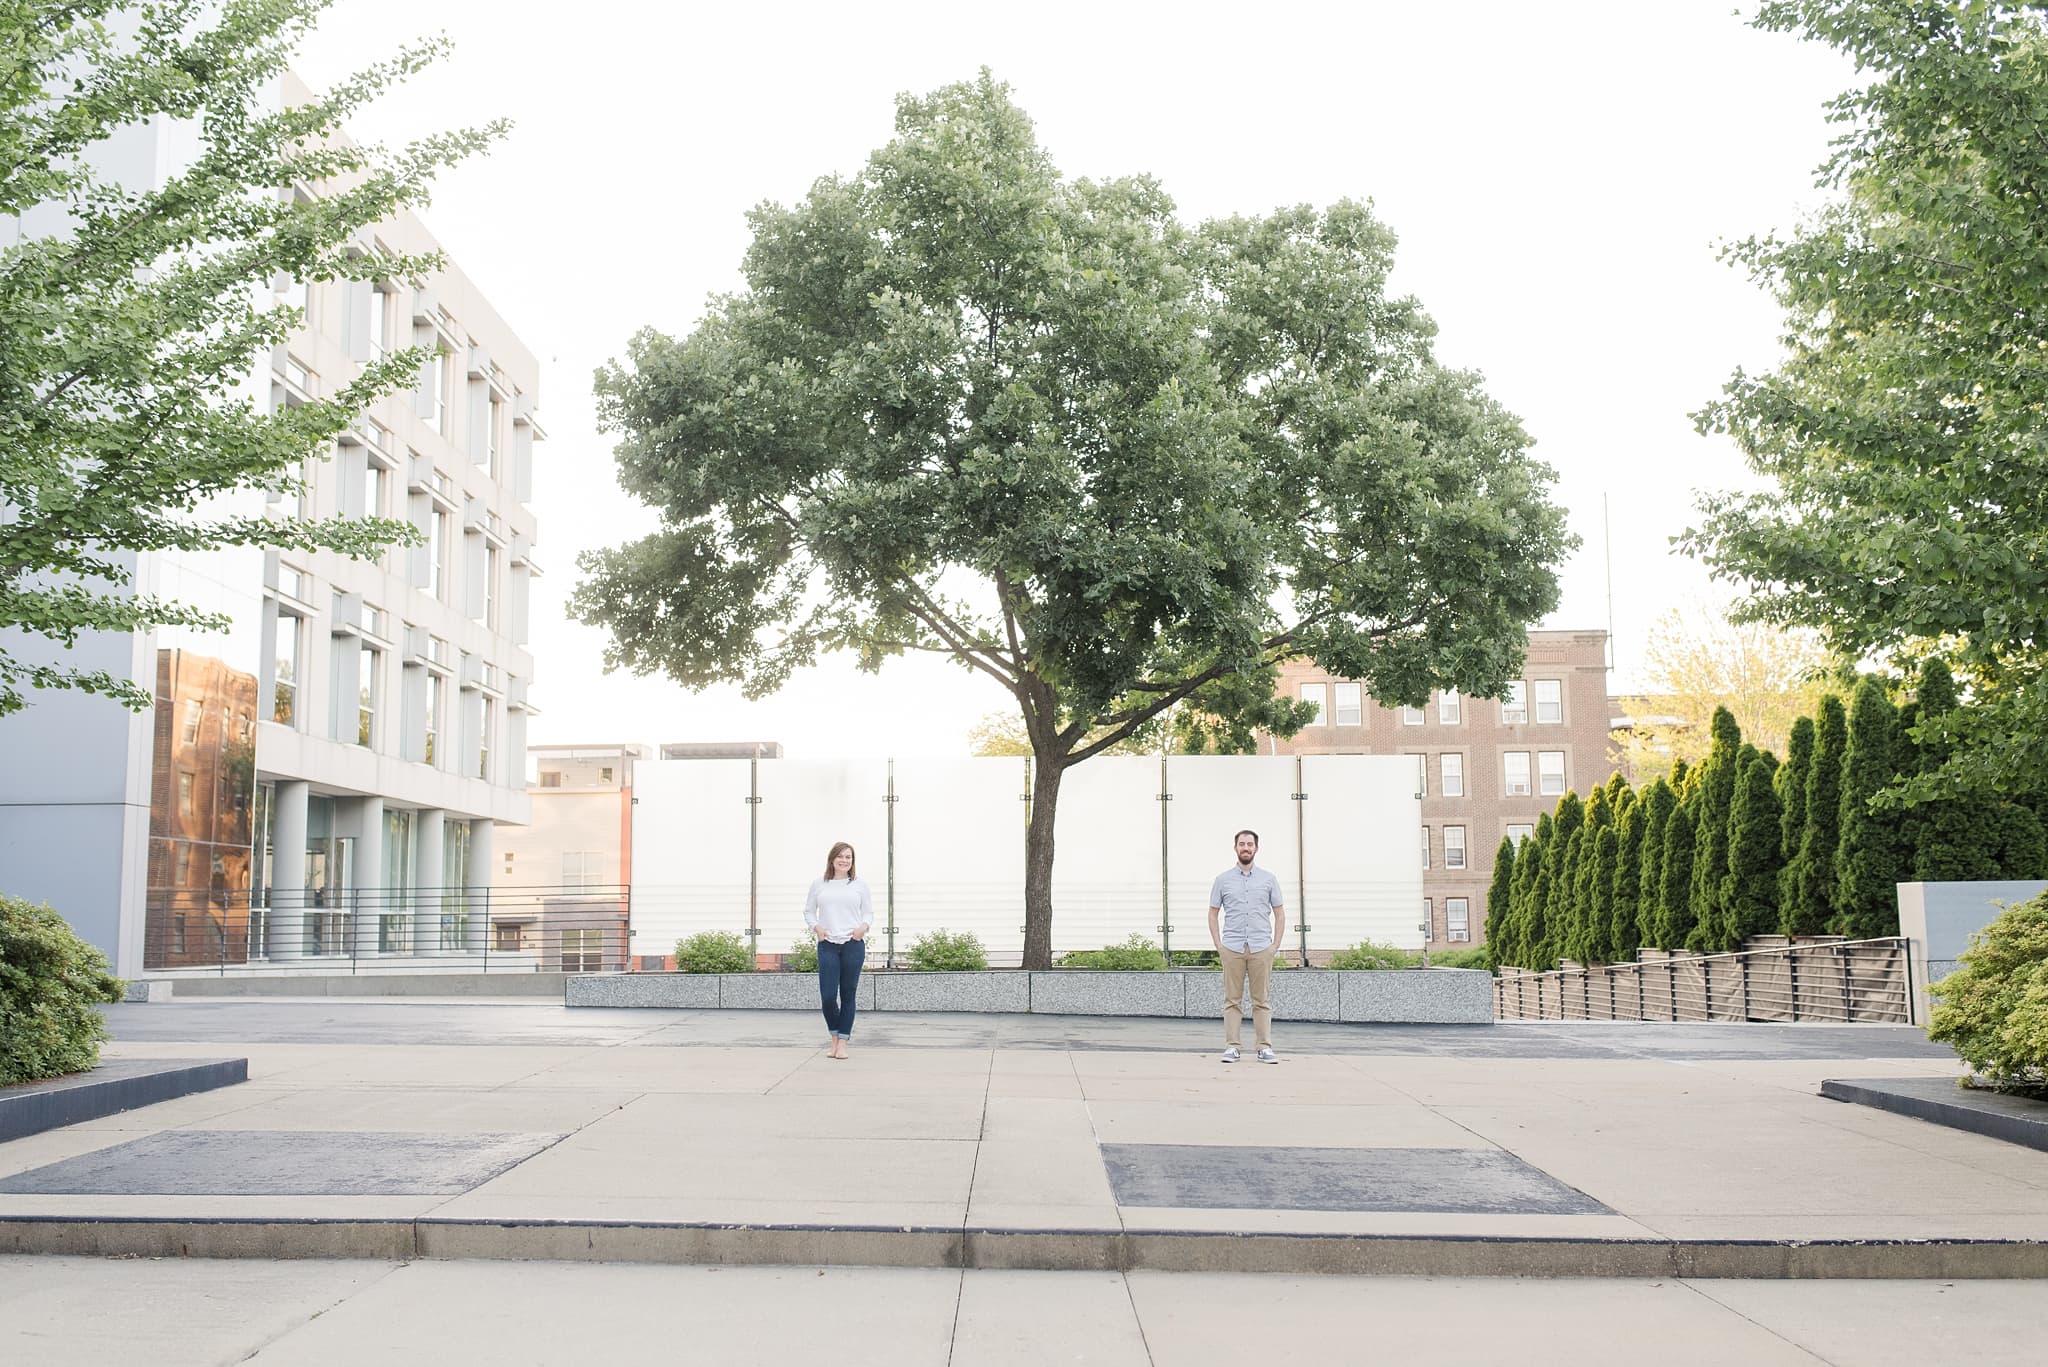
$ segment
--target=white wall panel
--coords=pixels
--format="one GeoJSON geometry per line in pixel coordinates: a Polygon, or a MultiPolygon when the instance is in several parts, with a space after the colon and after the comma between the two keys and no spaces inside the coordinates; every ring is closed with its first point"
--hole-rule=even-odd
{"type": "Polygon", "coordinates": [[[1307,915],[1310,949],[1336,949],[1367,940],[1419,950],[1425,940],[1420,931],[1423,875],[1419,862],[1421,806],[1415,795],[1413,763],[1408,756],[1303,756],[1303,763],[1305,902],[1290,915],[1307,915]]]}
{"type": "Polygon", "coordinates": [[[887,761],[882,759],[806,760],[774,759],[760,763],[760,855],[759,894],[760,952],[782,953],[807,935],[802,912],[811,881],[823,874],[829,848],[841,839],[855,845],[857,873],[875,894],[878,921],[887,871],[886,832],[887,761]]]}
{"type": "Polygon", "coordinates": [[[1296,766],[1293,756],[1180,756],[1169,760],[1169,886],[1176,930],[1173,943],[1180,948],[1211,948],[1207,925],[1208,900],[1215,875],[1235,865],[1234,836],[1241,828],[1257,831],[1261,842],[1257,863],[1277,876],[1288,910],[1288,945],[1296,945],[1294,905],[1298,897],[1295,801],[1296,766]]]}
{"type": "Polygon", "coordinates": [[[1056,807],[1052,937],[1054,954],[1073,949],[1093,949],[1122,941],[1135,932],[1157,943],[1160,920],[1160,763],[1156,757],[1111,755],[1088,760],[1064,774],[1056,807]]]}
{"type": "MultiPolygon", "coordinates": [[[[1025,807],[1023,801],[1028,761],[1018,757],[988,758],[910,758],[895,760],[896,948],[899,958],[917,937],[938,929],[975,932],[995,963],[1019,963],[1022,949],[1025,807]]],[[[883,881],[875,881],[877,898],[887,897],[883,881]]],[[[880,939],[870,953],[886,953],[886,941],[880,939]]]]}
{"type": "Polygon", "coordinates": [[[695,760],[639,763],[634,770],[632,916],[632,954],[668,955],[679,938],[707,929],[743,931],[747,928],[750,860],[749,827],[749,760],[695,760]]]}

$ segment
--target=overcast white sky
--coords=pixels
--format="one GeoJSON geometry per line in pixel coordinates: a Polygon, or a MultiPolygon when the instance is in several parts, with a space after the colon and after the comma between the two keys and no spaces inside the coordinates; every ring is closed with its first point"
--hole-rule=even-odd
{"type": "Polygon", "coordinates": [[[817,176],[853,170],[891,134],[894,95],[969,78],[984,64],[1009,84],[1067,175],[1155,174],[1190,218],[1367,197],[1401,238],[1395,287],[1418,296],[1441,325],[1440,356],[1476,370],[1534,434],[1584,546],[1565,568],[1563,605],[1546,627],[1603,627],[1609,618],[1602,497],[1610,508],[1617,687],[1630,686],[1649,624],[1673,600],[1704,591],[1705,574],[1666,544],[1689,521],[1693,492],[1749,479],[1730,446],[1696,436],[1689,419],[1738,365],[1767,366],[1776,354],[1777,310],[1736,270],[1716,260],[1715,242],[1792,224],[1819,200],[1811,182],[1830,135],[1820,105],[1853,80],[1848,64],[1828,49],[1750,30],[1724,0],[1594,0],[1564,9],[1518,1],[1231,5],[1049,1],[1029,7],[899,3],[652,6],[613,0],[518,8],[497,0],[340,0],[297,64],[316,87],[431,31],[451,35],[457,51],[355,124],[358,135],[386,140],[502,115],[517,121],[506,144],[449,174],[424,217],[446,248],[541,359],[543,425],[535,498],[545,576],[534,593],[535,743],[775,738],[795,756],[964,754],[967,727],[1009,700],[992,682],[936,661],[895,661],[875,678],[831,662],[764,702],[601,671],[601,634],[563,619],[577,551],[641,534],[652,521],[616,488],[608,440],[594,428],[589,378],[641,326],[687,333],[712,293],[736,288],[750,205],[798,199],[817,176]]]}

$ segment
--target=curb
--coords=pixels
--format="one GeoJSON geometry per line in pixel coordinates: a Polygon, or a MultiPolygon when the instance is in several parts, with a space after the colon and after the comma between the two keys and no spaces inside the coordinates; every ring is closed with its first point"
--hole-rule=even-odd
{"type": "Polygon", "coordinates": [[[942,1268],[1561,1278],[1893,1279],[2031,1279],[2048,1277],[2048,1241],[1977,1239],[1889,1240],[1689,1240],[1196,1232],[1182,1231],[732,1224],[533,1220],[182,1219],[0,1215],[0,1253],[123,1257],[444,1259],[585,1261],[672,1264],[879,1266],[942,1268]]]}
{"type": "Polygon", "coordinates": [[[206,1060],[110,1060],[85,1073],[19,1085],[0,1093],[0,1143],[152,1104],[248,1081],[247,1058],[206,1060]]]}
{"type": "Polygon", "coordinates": [[[1964,1090],[1947,1079],[1893,1079],[1823,1080],[1819,1094],[1830,1099],[1866,1106],[2048,1152],[2048,1104],[1994,1092],[1964,1090]]]}

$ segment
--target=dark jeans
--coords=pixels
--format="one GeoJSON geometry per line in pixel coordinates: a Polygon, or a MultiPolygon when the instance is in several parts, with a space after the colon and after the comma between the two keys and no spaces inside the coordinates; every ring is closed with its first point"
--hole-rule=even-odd
{"type": "Polygon", "coordinates": [[[829,1032],[837,1037],[850,1039],[855,1014],[857,988],[865,953],[865,940],[852,940],[841,944],[820,940],[818,944],[818,975],[822,1010],[829,1032]]]}

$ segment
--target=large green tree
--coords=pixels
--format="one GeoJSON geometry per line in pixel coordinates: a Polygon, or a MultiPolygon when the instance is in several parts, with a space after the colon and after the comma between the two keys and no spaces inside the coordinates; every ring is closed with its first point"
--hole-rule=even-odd
{"type": "Polygon", "coordinates": [[[1689,948],[1704,949],[1718,935],[1722,917],[1722,899],[1728,866],[1731,806],[1743,759],[1741,732],[1731,712],[1725,707],[1716,707],[1711,718],[1712,741],[1708,754],[1699,769],[1693,802],[1697,804],[1697,841],[1689,895],[1694,922],[1689,948]]]}
{"type": "Polygon", "coordinates": [[[1699,415],[1702,429],[1731,435],[1768,487],[1706,500],[1703,523],[1682,539],[1721,575],[1749,585],[1748,617],[1821,631],[1836,654],[1852,659],[1938,649],[1973,686],[1976,705],[1920,727],[1923,739],[1954,739],[1943,765],[1906,781],[1909,798],[1972,792],[2035,793],[2048,786],[2048,543],[2048,444],[2042,437],[2048,382],[2042,339],[2048,312],[2048,28],[2040,5],[1980,0],[1776,0],[1759,8],[1756,24],[1826,42],[1853,58],[1866,83],[1834,100],[1829,114],[1843,128],[1820,180],[1835,198],[1795,234],[1742,241],[1730,253],[1775,293],[1785,312],[1787,360],[1767,375],[1737,374],[1721,399],[1699,415]]]}
{"type": "Polygon", "coordinates": [[[1805,794],[1805,822],[1795,864],[1789,877],[1791,902],[1781,902],[1779,932],[1791,938],[1822,933],[1833,913],[1836,884],[1835,859],[1839,843],[1843,765],[1848,742],[1847,713],[1839,697],[1830,693],[1821,700],[1805,794]]]}
{"type": "Polygon", "coordinates": [[[1782,807],[1773,779],[1779,766],[1774,755],[1746,745],[1730,810],[1727,871],[1718,907],[1717,931],[1710,949],[1738,950],[1749,937],[1774,931],[1778,922],[1782,807]]]}
{"type": "Polygon", "coordinates": [[[1806,792],[1814,755],[1816,728],[1812,717],[1799,717],[1791,728],[1786,761],[1773,778],[1780,802],[1779,869],[1777,879],[1778,931],[1792,922],[1797,902],[1797,862],[1806,824],[1806,792]]]}
{"type": "Polygon", "coordinates": [[[1185,225],[1152,179],[1064,179],[1003,87],[987,77],[898,101],[895,137],[854,174],[821,178],[799,204],[755,209],[744,281],[681,340],[645,330],[596,378],[602,424],[617,435],[620,480],[659,516],[652,536],[585,556],[571,612],[610,631],[607,664],[699,686],[732,679],[760,697],[827,651],[849,651],[870,670],[907,650],[948,656],[1011,694],[1035,757],[1024,886],[1026,966],[1050,964],[1055,816],[1063,774],[1175,707],[1217,748],[1245,748],[1259,728],[1289,735],[1303,714],[1274,691],[1278,663],[1302,656],[1388,700],[1420,704],[1438,686],[1490,697],[1520,668],[1528,626],[1557,602],[1556,564],[1572,543],[1524,432],[1471,375],[1435,361],[1432,323],[1413,299],[1388,293],[1394,235],[1358,202],[1185,225]]]}
{"type": "Polygon", "coordinates": [[[245,397],[258,361],[300,320],[270,293],[273,280],[410,279],[439,262],[378,252],[362,230],[424,200],[437,171],[489,144],[500,125],[428,137],[396,151],[347,141],[342,127],[353,112],[436,57],[443,44],[415,46],[304,103],[280,110],[269,93],[328,0],[5,0],[0,16],[0,220],[19,219],[24,232],[0,252],[0,637],[20,633],[12,650],[0,643],[0,715],[22,708],[36,688],[79,688],[147,708],[152,684],[65,663],[80,633],[224,625],[195,606],[134,591],[130,553],[262,545],[367,554],[408,534],[402,522],[368,519],[309,520],[241,511],[226,494],[295,488],[302,469],[377,396],[415,381],[422,355],[400,351],[330,396],[274,413],[245,397]],[[151,124],[190,129],[191,158],[157,184],[128,184],[109,171],[111,142],[151,124]]]}
{"type": "Polygon", "coordinates": [[[1867,675],[1860,679],[1852,696],[1840,799],[1840,834],[1834,862],[1836,884],[1830,930],[1858,940],[1897,933],[1896,885],[1907,871],[1902,866],[1903,842],[1899,812],[1874,810],[1873,802],[1899,778],[1897,713],[1882,679],[1867,675]]]}

